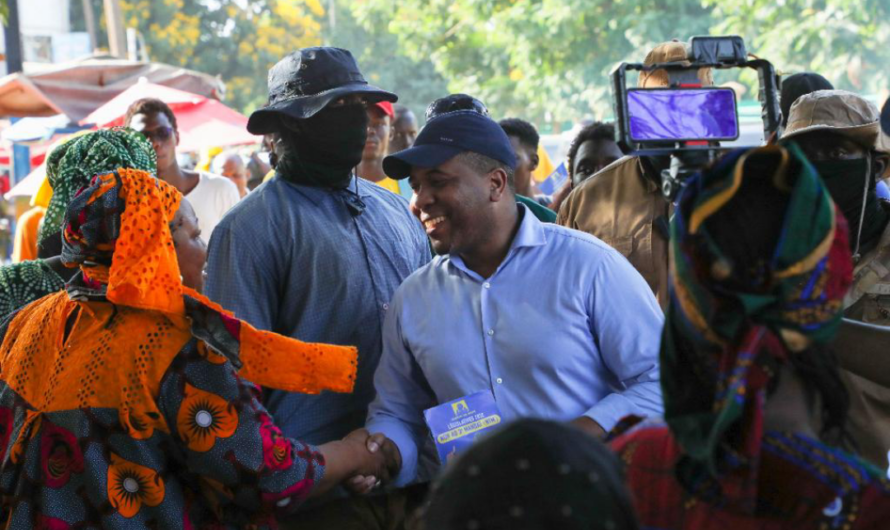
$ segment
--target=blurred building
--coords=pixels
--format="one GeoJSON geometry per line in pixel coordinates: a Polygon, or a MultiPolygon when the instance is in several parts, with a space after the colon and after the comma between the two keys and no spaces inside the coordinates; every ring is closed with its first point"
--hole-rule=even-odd
{"type": "MultiPolygon", "coordinates": [[[[19,22],[22,38],[23,57],[26,72],[39,69],[41,65],[64,62],[89,56],[92,52],[89,35],[85,32],[70,32],[70,2],[79,0],[18,0],[19,22]]],[[[5,58],[5,40],[2,27],[0,27],[0,52],[5,58]]],[[[7,74],[6,63],[4,59],[0,63],[0,76],[7,74]]]]}

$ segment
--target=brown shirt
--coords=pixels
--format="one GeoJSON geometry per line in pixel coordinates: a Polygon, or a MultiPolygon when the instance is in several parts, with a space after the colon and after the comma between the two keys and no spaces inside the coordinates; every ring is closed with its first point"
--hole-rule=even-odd
{"type": "Polygon", "coordinates": [[[671,207],[655,183],[644,177],[641,162],[638,157],[625,157],[610,165],[584,182],[570,194],[561,207],[557,220],[557,224],[589,233],[611,246],[624,255],[649,284],[662,308],[666,308],[668,303],[668,257],[667,234],[662,232],[656,227],[659,222],[666,228],[671,207]]]}
{"type": "MultiPolygon", "coordinates": [[[[888,452],[890,448],[890,389],[847,371],[841,370],[842,378],[850,393],[851,407],[848,416],[847,430],[856,442],[861,455],[880,466],[885,471],[888,467],[888,452]]],[[[853,285],[844,301],[846,318],[876,325],[890,327],[890,226],[883,234],[877,248],[866,254],[855,267],[853,285]]],[[[875,366],[878,370],[885,362],[876,361],[875,366]]]]}

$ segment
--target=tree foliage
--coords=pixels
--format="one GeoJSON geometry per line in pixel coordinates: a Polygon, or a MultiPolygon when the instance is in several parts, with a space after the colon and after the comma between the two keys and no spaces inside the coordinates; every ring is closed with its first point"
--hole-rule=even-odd
{"type": "Polygon", "coordinates": [[[750,51],[773,62],[781,72],[815,71],[825,76],[838,88],[885,96],[890,84],[890,2],[882,0],[705,0],[713,9],[713,16],[716,21],[714,32],[739,34],[745,37],[750,51]]]}
{"type": "Polygon", "coordinates": [[[354,1],[335,0],[332,16],[324,21],[322,32],[325,44],[349,49],[355,56],[363,73],[370,83],[395,92],[400,96],[399,103],[410,107],[421,120],[426,107],[433,100],[448,94],[448,84],[429,59],[425,57],[413,58],[406,55],[401,48],[398,37],[387,30],[389,20],[378,13],[366,14],[360,24],[353,13],[354,1]]]}
{"type": "Polygon", "coordinates": [[[364,21],[374,15],[390,18],[389,30],[399,36],[401,46],[414,58],[429,57],[449,83],[450,90],[468,92],[482,98],[497,115],[519,115],[538,121],[577,119],[593,113],[601,115],[609,112],[607,75],[614,65],[625,59],[641,59],[646,50],[656,43],[675,37],[707,33],[710,12],[698,3],[685,0],[659,0],[652,2],[632,0],[405,0],[395,3],[384,0],[365,0],[355,7],[364,21]]]}
{"type": "MultiPolygon", "coordinates": [[[[641,61],[654,44],[675,38],[683,40],[702,34],[742,34],[750,51],[775,63],[780,71],[817,70],[844,87],[874,92],[887,86],[886,66],[890,48],[889,3],[885,0],[410,0],[362,0],[355,3],[356,16],[369,28],[373,19],[390,20],[388,31],[398,36],[400,47],[413,59],[429,58],[454,91],[466,91],[483,99],[497,115],[520,115],[541,123],[611,115],[608,74],[619,61],[641,61]]],[[[756,82],[752,77],[741,76],[749,85],[756,82]]]]}
{"type": "MultiPolygon", "coordinates": [[[[818,71],[840,87],[875,94],[885,94],[890,82],[890,2],[883,0],[403,0],[324,0],[327,12],[317,0],[121,0],[127,26],[137,28],[146,39],[152,60],[185,66],[222,77],[229,90],[228,103],[246,112],[264,103],[267,70],[285,54],[300,47],[324,43],[352,49],[369,81],[398,93],[416,113],[445,92],[467,92],[483,99],[497,116],[517,115],[542,124],[611,116],[608,74],[619,61],[641,61],[652,46],[666,40],[704,34],[738,34],[745,37],[749,51],[772,61],[780,72],[818,71]]],[[[71,2],[73,19],[82,18],[78,1],[71,2]]],[[[92,0],[97,16],[102,14],[102,0],[92,0]]],[[[757,79],[742,75],[739,80],[753,86],[757,79]]]]}
{"type": "MultiPolygon", "coordinates": [[[[227,103],[247,113],[262,105],[267,98],[266,83],[268,70],[286,54],[298,48],[321,44],[321,21],[325,12],[318,0],[120,0],[126,27],[137,29],[145,39],[151,60],[185,67],[221,77],[227,87],[227,103]]],[[[102,13],[101,2],[93,2],[97,15],[102,13]]],[[[104,17],[100,18],[100,26],[105,29],[104,17]]],[[[72,9],[73,16],[84,16],[72,9]]],[[[83,26],[80,19],[74,24],[83,26]]]]}

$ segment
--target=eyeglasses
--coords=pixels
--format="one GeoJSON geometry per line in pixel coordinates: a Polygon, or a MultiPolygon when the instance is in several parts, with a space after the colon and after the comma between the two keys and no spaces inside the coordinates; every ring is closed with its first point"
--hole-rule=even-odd
{"type": "Polygon", "coordinates": [[[162,142],[168,140],[172,137],[174,133],[174,129],[169,126],[162,126],[150,131],[139,131],[151,142],[156,141],[162,142]]]}

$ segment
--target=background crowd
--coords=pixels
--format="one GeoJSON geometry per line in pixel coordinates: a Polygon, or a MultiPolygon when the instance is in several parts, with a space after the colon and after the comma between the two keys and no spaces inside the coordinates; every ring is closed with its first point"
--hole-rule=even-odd
{"type": "MultiPolygon", "coordinates": [[[[87,132],[56,146],[47,156],[48,205],[19,243],[37,258],[0,269],[0,498],[8,528],[211,528],[215,527],[496,529],[501,528],[693,529],[882,528],[890,518],[890,392],[884,351],[890,340],[890,203],[881,198],[890,167],[890,113],[810,72],[787,77],[780,86],[783,123],[761,146],[730,151],[689,179],[675,203],[664,199],[659,180],[671,159],[627,152],[611,123],[587,123],[570,143],[561,183],[544,194],[534,176],[546,158],[535,126],[519,117],[493,117],[483,100],[457,93],[429,102],[423,126],[395,93],[369,84],[349,50],[313,46],[286,55],[268,73],[268,103],[250,116],[246,130],[263,138],[265,155],[216,154],[220,175],[180,164],[177,113],[157,98],[133,102],[119,127],[87,132]],[[440,462],[423,411],[481,391],[491,392],[503,423],[461,455],[440,462]]],[[[647,65],[689,60],[685,42],[659,44],[644,58],[647,65]]],[[[669,70],[642,72],[639,87],[662,88],[676,84],[669,70]]],[[[711,69],[694,72],[703,87],[715,83],[711,69]]]]}

